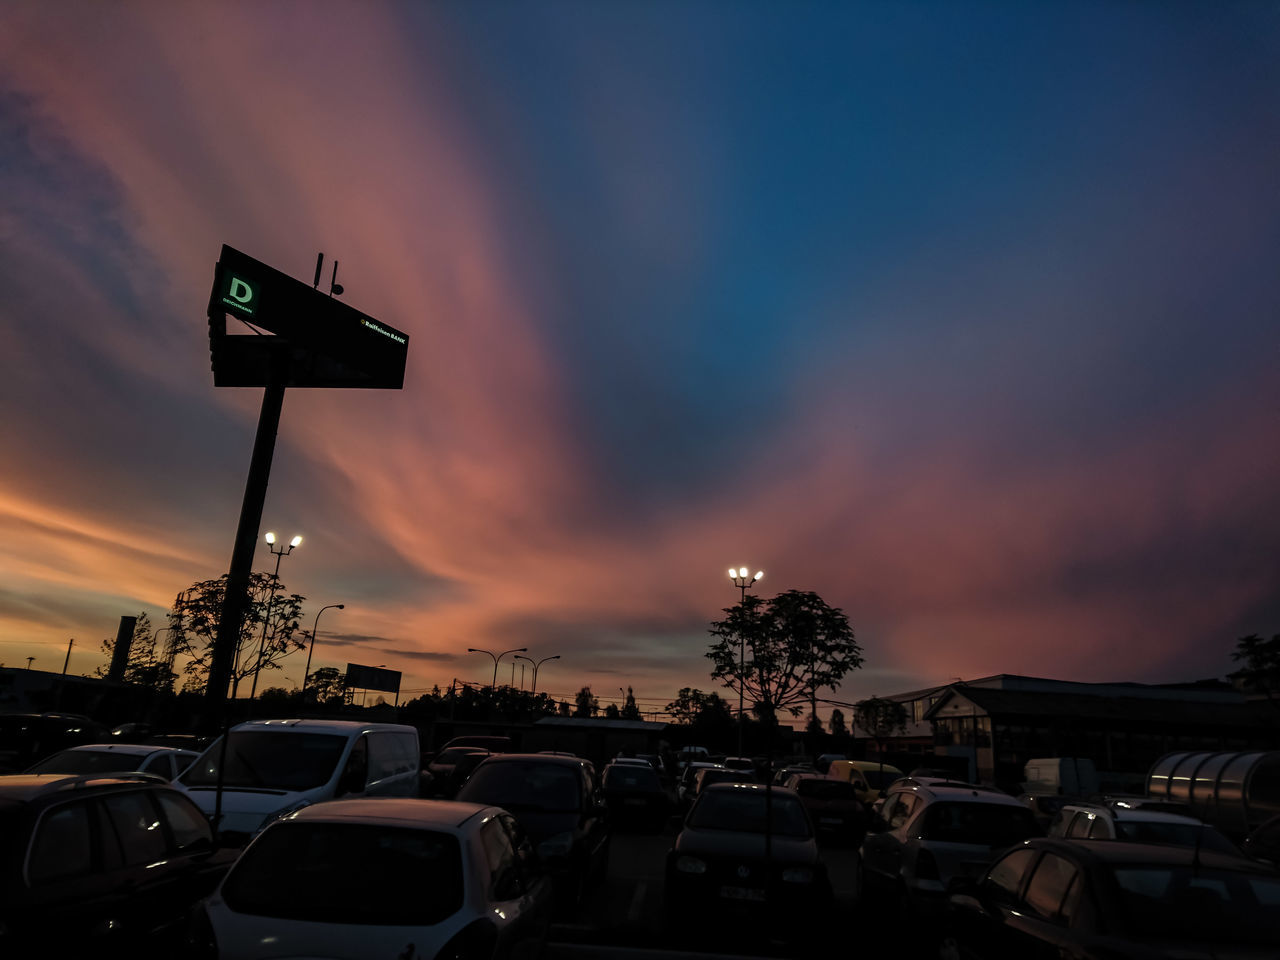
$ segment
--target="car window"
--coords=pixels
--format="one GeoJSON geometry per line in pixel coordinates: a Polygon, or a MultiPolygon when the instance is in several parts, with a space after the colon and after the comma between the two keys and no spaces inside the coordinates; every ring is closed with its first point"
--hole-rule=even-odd
{"type": "Polygon", "coordinates": [[[1066,830],[1074,815],[1074,811],[1059,808],[1053,817],[1047,830],[1047,835],[1060,837],[1066,835],[1066,830]]]}
{"type": "Polygon", "coordinates": [[[494,817],[481,827],[480,838],[490,872],[489,893],[495,901],[503,901],[515,899],[523,893],[524,889],[511,839],[507,831],[498,819],[494,817]]]}
{"type": "Polygon", "coordinates": [[[1094,816],[1091,814],[1083,812],[1077,812],[1065,834],[1068,838],[1084,838],[1088,837],[1094,816]]]}
{"type": "Polygon", "coordinates": [[[1016,905],[1019,901],[1019,895],[1024,875],[1036,856],[1036,851],[1028,849],[1019,849],[1009,853],[991,867],[982,883],[983,894],[996,902],[1007,905],[1016,905]]]}
{"type": "Polygon", "coordinates": [[[1089,827],[1088,837],[1094,839],[1112,839],[1113,837],[1109,823],[1106,817],[1100,816],[1096,816],[1089,827]]]}
{"type": "Polygon", "coordinates": [[[155,794],[169,828],[176,851],[180,853],[212,848],[212,832],[208,821],[197,807],[185,797],[168,791],[155,794]]]}
{"type": "Polygon", "coordinates": [[[1020,804],[1001,804],[975,801],[971,802],[938,802],[926,807],[920,834],[931,841],[984,845],[993,847],[1006,846],[1036,835],[1039,831],[1032,813],[1020,804]]]}
{"type": "Polygon", "coordinates": [[[656,791],[660,789],[660,784],[656,771],[649,767],[613,764],[606,768],[604,774],[604,786],[606,790],[627,790],[656,791]]]}
{"type": "Polygon", "coordinates": [[[316,823],[283,820],[267,828],[243,853],[224,882],[221,895],[231,910],[252,915],[323,923],[415,926],[436,924],[453,915],[462,906],[464,893],[460,846],[454,836],[434,831],[359,823],[316,823]]]}
{"type": "Polygon", "coordinates": [[[1046,853],[1036,865],[1026,892],[1025,898],[1027,906],[1043,919],[1064,924],[1069,917],[1062,917],[1064,900],[1078,872],[1076,866],[1068,860],[1051,853],[1046,853]]]}
{"type": "MultiPolygon", "coordinates": [[[[1115,868],[1114,874],[1120,890],[1119,905],[1127,921],[1126,925],[1135,935],[1171,942],[1197,941],[1204,943],[1280,947],[1280,926],[1274,919],[1280,907],[1280,876],[1208,869],[1202,867],[1135,864],[1115,868]]],[[[1267,955],[1278,955],[1274,948],[1267,955]]]]}
{"type": "Polygon", "coordinates": [[[917,798],[914,794],[903,793],[896,798],[888,814],[888,823],[890,828],[896,828],[904,824],[909,818],[917,803],[917,798]]]}
{"type": "Polygon", "coordinates": [[[509,810],[580,811],[583,805],[583,776],[579,767],[556,763],[543,763],[535,761],[484,761],[475,771],[459,793],[457,800],[500,806],[509,810]]]}
{"type": "Polygon", "coordinates": [[[167,843],[160,820],[160,816],[147,792],[137,791],[107,795],[100,800],[108,823],[106,846],[112,846],[112,838],[117,843],[122,861],[127,866],[151,864],[166,859],[167,843]]]}
{"type": "Polygon", "coordinates": [[[31,844],[27,867],[28,881],[35,886],[90,872],[92,868],[92,834],[90,820],[92,814],[90,802],[82,801],[60,805],[46,812],[39,821],[31,844]]]}
{"type": "MultiPolygon", "coordinates": [[[[242,730],[231,731],[226,748],[226,768],[224,788],[267,788],[302,791],[318,787],[330,782],[347,742],[346,736],[292,731],[264,731],[242,730]]],[[[222,749],[221,743],[214,743],[198,762],[189,766],[180,779],[186,786],[214,786],[218,780],[218,770],[222,749]]]]}
{"type": "MultiPolygon", "coordinates": [[[[765,833],[766,799],[763,791],[742,788],[706,791],[701,795],[690,815],[689,825],[698,829],[723,830],[760,833],[765,833]]],[[[771,799],[770,820],[772,830],[776,835],[794,837],[809,837],[811,833],[807,816],[798,798],[775,793],[771,799]]]]}
{"type": "Polygon", "coordinates": [[[131,771],[137,769],[140,758],[115,751],[68,750],[53,755],[32,766],[28,772],[33,773],[86,774],[131,771]]]}

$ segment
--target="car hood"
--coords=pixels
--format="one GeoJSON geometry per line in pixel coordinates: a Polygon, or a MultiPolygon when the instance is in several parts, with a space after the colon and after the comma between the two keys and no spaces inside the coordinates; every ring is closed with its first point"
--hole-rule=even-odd
{"type": "MultiPolygon", "coordinates": [[[[308,793],[260,789],[223,789],[221,807],[222,820],[214,828],[219,830],[254,834],[266,819],[271,815],[309,801],[308,793]]],[[[211,787],[187,788],[187,794],[207,816],[212,817],[216,802],[216,790],[211,787]]]]}
{"type": "MultiPolygon", "coordinates": [[[[748,859],[764,859],[766,851],[765,835],[759,833],[709,829],[699,829],[686,826],[676,838],[675,849],[680,853],[710,857],[732,857],[748,859]]],[[[818,861],[817,846],[813,839],[780,836],[775,834],[771,839],[770,858],[783,862],[808,864],[818,861]]]]}

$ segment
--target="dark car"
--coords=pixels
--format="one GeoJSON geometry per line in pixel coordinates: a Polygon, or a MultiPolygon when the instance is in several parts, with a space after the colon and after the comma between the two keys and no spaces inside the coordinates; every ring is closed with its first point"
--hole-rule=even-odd
{"type": "Polygon", "coordinates": [[[217,849],[208,820],[184,794],[150,775],[87,776],[13,775],[0,777],[0,956],[172,956],[182,938],[190,909],[214,889],[235,858],[236,851],[217,849]]]}
{"type": "Polygon", "coordinates": [[[863,805],[857,798],[855,789],[851,782],[835,780],[814,774],[792,777],[790,784],[809,814],[817,832],[838,841],[860,845],[865,835],[867,827],[867,814],[863,805]]]}
{"type": "Polygon", "coordinates": [[[583,902],[592,882],[602,882],[607,874],[610,836],[608,819],[592,764],[580,758],[538,754],[497,754],[484,759],[458,793],[457,801],[502,807],[513,815],[523,828],[555,880],[560,911],[573,911],[583,902]]]}
{"type": "Polygon", "coordinates": [[[809,931],[829,929],[832,889],[817,846],[813,827],[801,801],[792,790],[755,784],[719,783],[708,786],[693,805],[667,857],[665,877],[665,907],[669,926],[676,932],[688,932],[695,926],[703,930],[736,930],[748,935],[806,936],[809,931]]]}
{"type": "Polygon", "coordinates": [[[611,823],[615,831],[627,828],[655,831],[662,828],[672,810],[672,802],[668,791],[663,787],[657,772],[651,767],[625,763],[613,763],[605,767],[602,775],[604,800],[609,810],[611,823]]]}
{"type": "Polygon", "coordinates": [[[1280,814],[1265,821],[1251,832],[1242,843],[1241,849],[1247,856],[1265,863],[1280,867],[1280,814]]]}
{"type": "Polygon", "coordinates": [[[463,784],[481,761],[493,754],[485,748],[464,746],[446,748],[434,757],[426,766],[426,771],[430,775],[429,788],[431,795],[449,799],[454,797],[463,784]]]}
{"type": "Polygon", "coordinates": [[[978,881],[963,879],[953,883],[939,956],[1000,959],[1010,957],[1070,957],[1079,960],[1155,960],[1159,958],[1274,958],[1280,955],[1280,925],[1275,918],[1280,902],[1280,876],[1248,858],[1191,848],[1107,840],[1069,840],[1036,837],[1005,852],[978,881]]]}
{"type": "Polygon", "coordinates": [[[0,774],[20,773],[38,761],[68,747],[104,741],[110,736],[104,727],[86,716],[59,713],[0,714],[0,774]]]}

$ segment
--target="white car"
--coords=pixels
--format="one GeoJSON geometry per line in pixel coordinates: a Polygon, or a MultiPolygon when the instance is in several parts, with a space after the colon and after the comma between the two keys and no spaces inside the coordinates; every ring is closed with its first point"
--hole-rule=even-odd
{"type": "Polygon", "coordinates": [[[1159,803],[1145,804],[1141,798],[1097,802],[1075,801],[1063,805],[1051,822],[1047,832],[1049,836],[1071,839],[1108,839],[1203,848],[1230,855],[1238,855],[1240,851],[1219,831],[1191,816],[1158,809],[1159,803]]]}
{"type": "Polygon", "coordinates": [[[36,763],[25,772],[33,774],[103,774],[133,772],[154,774],[171,781],[186,769],[199,755],[196,751],[164,746],[107,743],[80,745],[60,751],[36,763]]]}
{"type": "Polygon", "coordinates": [[[468,803],[410,798],[362,798],[314,804],[271,824],[248,846],[214,895],[205,900],[195,924],[194,946],[200,955],[218,956],[219,960],[261,960],[284,957],[362,960],[366,958],[537,957],[543,947],[551,919],[552,887],[515,819],[500,808],[468,803]]]}

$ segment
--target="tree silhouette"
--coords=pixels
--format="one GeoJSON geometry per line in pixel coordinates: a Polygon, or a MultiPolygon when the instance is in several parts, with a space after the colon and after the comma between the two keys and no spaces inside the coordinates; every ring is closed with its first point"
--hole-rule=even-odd
{"type": "Polygon", "coordinates": [[[621,719],[630,720],[640,720],[641,716],[633,694],[632,686],[628,686],[626,692],[626,697],[625,702],[619,713],[621,719]]]}
{"type": "Polygon", "coordinates": [[[885,698],[873,697],[854,703],[854,722],[856,727],[861,727],[877,743],[877,752],[880,762],[880,781],[883,782],[884,748],[884,741],[895,734],[905,732],[908,717],[905,706],[901,702],[885,698]]]}
{"type": "Polygon", "coordinates": [[[1268,641],[1255,634],[1239,638],[1236,649],[1232,654],[1232,659],[1243,664],[1241,668],[1229,674],[1230,678],[1239,682],[1247,688],[1265,695],[1272,707],[1280,710],[1280,634],[1273,635],[1268,641]]]}
{"type": "MultiPolygon", "coordinates": [[[[274,575],[254,572],[250,574],[249,591],[232,671],[233,684],[253,674],[254,669],[277,670],[286,655],[306,647],[299,635],[299,618],[304,597],[298,594],[284,594],[281,582],[274,575]],[[262,636],[264,621],[266,625],[265,641],[262,636]],[[271,603],[273,585],[275,596],[271,603]]],[[[198,582],[178,596],[169,617],[176,649],[190,658],[183,671],[187,676],[186,689],[202,689],[206,685],[228,577],[224,575],[216,580],[198,582]]]]}
{"type": "Polygon", "coordinates": [[[829,731],[833,737],[842,738],[848,736],[848,730],[843,712],[837,708],[832,710],[829,720],[829,731]]]}
{"type": "Polygon", "coordinates": [[[586,718],[596,716],[599,711],[599,702],[592,694],[589,686],[585,686],[578,691],[575,698],[576,704],[573,714],[574,717],[586,718]]]}
{"type": "Polygon", "coordinates": [[[811,702],[818,689],[837,686],[848,671],[860,667],[864,660],[846,616],[839,608],[830,607],[816,593],[789,589],[767,601],[747,594],[739,604],[725,610],[725,619],[711,623],[710,632],[716,639],[706,656],[713,661],[712,679],[721,680],[728,689],[741,690],[752,703],[754,712],[772,726],[782,709],[798,717],[806,700],[811,702]]]}
{"type": "MultiPolygon", "coordinates": [[[[172,692],[176,676],[167,657],[167,649],[159,646],[148,615],[145,611],[138,614],[123,676],[124,682],[153,689],[158,692],[172,692]]],[[[115,647],[115,638],[105,638],[101,644],[101,651],[110,657],[115,647]]],[[[98,677],[106,677],[110,668],[109,663],[95,668],[94,675],[98,677]]]]}

